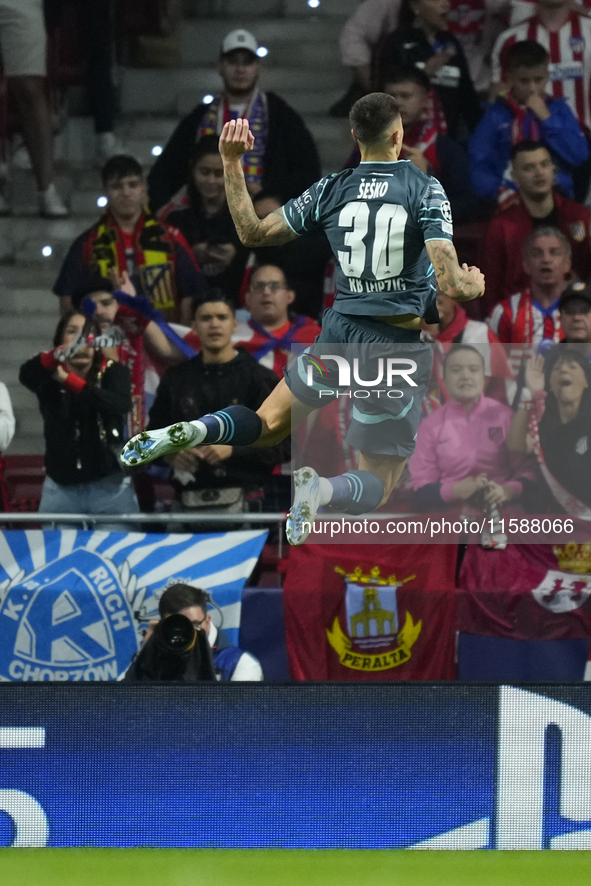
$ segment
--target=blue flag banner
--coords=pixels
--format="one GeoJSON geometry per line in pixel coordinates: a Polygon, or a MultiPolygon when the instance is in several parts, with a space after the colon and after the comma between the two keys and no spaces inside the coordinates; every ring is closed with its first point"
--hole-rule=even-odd
{"type": "Polygon", "coordinates": [[[0,531],[0,681],[46,681],[115,680],[126,670],[141,641],[141,629],[150,618],[158,618],[158,601],[165,588],[180,581],[208,590],[213,601],[213,621],[223,628],[230,641],[238,644],[242,589],[258,559],[267,536],[267,531],[247,531],[207,534],[156,534],[66,530],[0,531]]]}

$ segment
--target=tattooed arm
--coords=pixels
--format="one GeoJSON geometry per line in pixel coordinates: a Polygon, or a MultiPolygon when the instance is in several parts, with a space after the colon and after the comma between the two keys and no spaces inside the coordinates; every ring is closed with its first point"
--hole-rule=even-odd
{"type": "Polygon", "coordinates": [[[285,219],[282,209],[275,210],[263,219],[259,219],[254,209],[252,201],[247,189],[241,159],[243,154],[251,150],[254,144],[254,139],[246,119],[239,119],[225,124],[220,138],[219,147],[223,162],[225,186],[227,201],[238,235],[243,245],[251,247],[281,245],[297,238],[285,219]]]}
{"type": "Polygon", "coordinates": [[[479,269],[473,266],[469,267],[465,263],[460,267],[455,248],[449,240],[428,240],[425,245],[436,276],[438,288],[441,292],[456,301],[468,301],[483,295],[485,289],[484,276],[479,269]]]}

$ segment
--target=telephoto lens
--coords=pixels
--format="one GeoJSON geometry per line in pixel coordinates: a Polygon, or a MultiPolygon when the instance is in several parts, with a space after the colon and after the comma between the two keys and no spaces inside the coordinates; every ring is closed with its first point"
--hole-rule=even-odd
{"type": "Polygon", "coordinates": [[[133,661],[124,678],[124,682],[155,681],[193,682],[216,681],[216,674],[211,650],[206,632],[202,629],[196,629],[190,619],[177,613],[166,617],[156,625],[153,633],[133,661]]]}
{"type": "Polygon", "coordinates": [[[195,644],[196,640],[196,630],[193,624],[186,616],[179,614],[173,614],[164,619],[160,624],[160,635],[159,639],[162,645],[172,652],[185,653],[191,650],[195,644]]]}

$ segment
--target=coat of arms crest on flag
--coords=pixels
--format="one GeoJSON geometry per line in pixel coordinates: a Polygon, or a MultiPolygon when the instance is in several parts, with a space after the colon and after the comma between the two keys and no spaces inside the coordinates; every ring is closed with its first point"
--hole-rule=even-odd
{"type": "Polygon", "coordinates": [[[329,643],[338,655],[342,666],[361,671],[384,671],[404,664],[411,656],[411,650],[421,631],[422,621],[414,622],[411,613],[407,611],[402,619],[398,612],[397,588],[416,577],[410,576],[400,580],[394,575],[381,577],[379,567],[374,567],[367,576],[359,566],[350,574],[339,567],[334,570],[344,576],[346,583],[345,603],[346,621],[346,633],[338,617],[335,618],[331,630],[326,631],[329,643]]]}

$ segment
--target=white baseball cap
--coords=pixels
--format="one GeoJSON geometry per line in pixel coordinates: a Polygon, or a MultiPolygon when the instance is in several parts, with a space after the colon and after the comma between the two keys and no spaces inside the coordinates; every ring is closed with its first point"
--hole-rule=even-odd
{"type": "Polygon", "coordinates": [[[259,47],[258,42],[254,35],[246,30],[242,29],[235,29],[227,34],[222,41],[221,50],[221,54],[224,55],[238,49],[244,49],[256,55],[259,47]]]}

